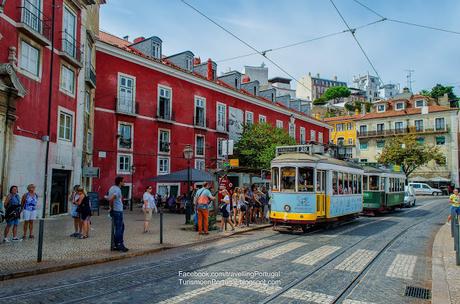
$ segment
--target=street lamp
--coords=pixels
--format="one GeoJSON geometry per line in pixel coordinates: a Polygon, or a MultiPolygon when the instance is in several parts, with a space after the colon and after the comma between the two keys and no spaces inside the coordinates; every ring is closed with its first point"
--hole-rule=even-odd
{"type": "Polygon", "coordinates": [[[184,157],[187,161],[187,188],[188,186],[187,192],[187,196],[185,208],[186,208],[185,213],[185,222],[186,224],[190,222],[191,218],[191,214],[192,196],[191,198],[192,191],[190,190],[191,184],[191,176],[190,161],[193,157],[193,149],[191,145],[186,145],[183,151],[184,157]]]}

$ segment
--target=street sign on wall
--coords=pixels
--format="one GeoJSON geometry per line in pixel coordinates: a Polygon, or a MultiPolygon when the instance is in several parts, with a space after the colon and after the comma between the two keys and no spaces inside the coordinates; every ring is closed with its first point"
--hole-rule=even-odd
{"type": "Polygon", "coordinates": [[[98,178],[99,176],[99,168],[97,167],[83,167],[82,172],[83,177],[87,177],[98,178]]]}

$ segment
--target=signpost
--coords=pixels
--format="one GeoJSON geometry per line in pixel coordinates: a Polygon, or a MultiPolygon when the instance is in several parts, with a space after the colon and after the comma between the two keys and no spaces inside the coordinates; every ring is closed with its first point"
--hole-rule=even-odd
{"type": "Polygon", "coordinates": [[[99,201],[99,197],[97,192],[88,192],[87,194],[90,201],[91,209],[93,211],[97,211],[97,214],[99,217],[100,213],[100,208],[99,201]]]}

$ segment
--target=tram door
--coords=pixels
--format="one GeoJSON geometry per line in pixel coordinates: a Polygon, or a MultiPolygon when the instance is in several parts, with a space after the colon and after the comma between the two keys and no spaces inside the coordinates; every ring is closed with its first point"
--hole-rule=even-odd
{"type": "Polygon", "coordinates": [[[317,216],[325,216],[326,214],[326,171],[321,170],[317,170],[316,179],[316,192],[317,212],[317,216]]]}

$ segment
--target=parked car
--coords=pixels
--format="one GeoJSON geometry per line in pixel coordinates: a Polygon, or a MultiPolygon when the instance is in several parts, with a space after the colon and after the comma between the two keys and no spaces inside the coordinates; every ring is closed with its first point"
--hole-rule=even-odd
{"type": "Polygon", "coordinates": [[[415,194],[418,195],[434,195],[432,196],[442,195],[442,191],[439,189],[433,188],[427,184],[425,183],[409,183],[409,186],[412,186],[415,191],[415,194]]]}
{"type": "Polygon", "coordinates": [[[409,207],[415,206],[416,202],[416,197],[414,189],[412,186],[405,186],[404,205],[404,207],[409,207]]]}

